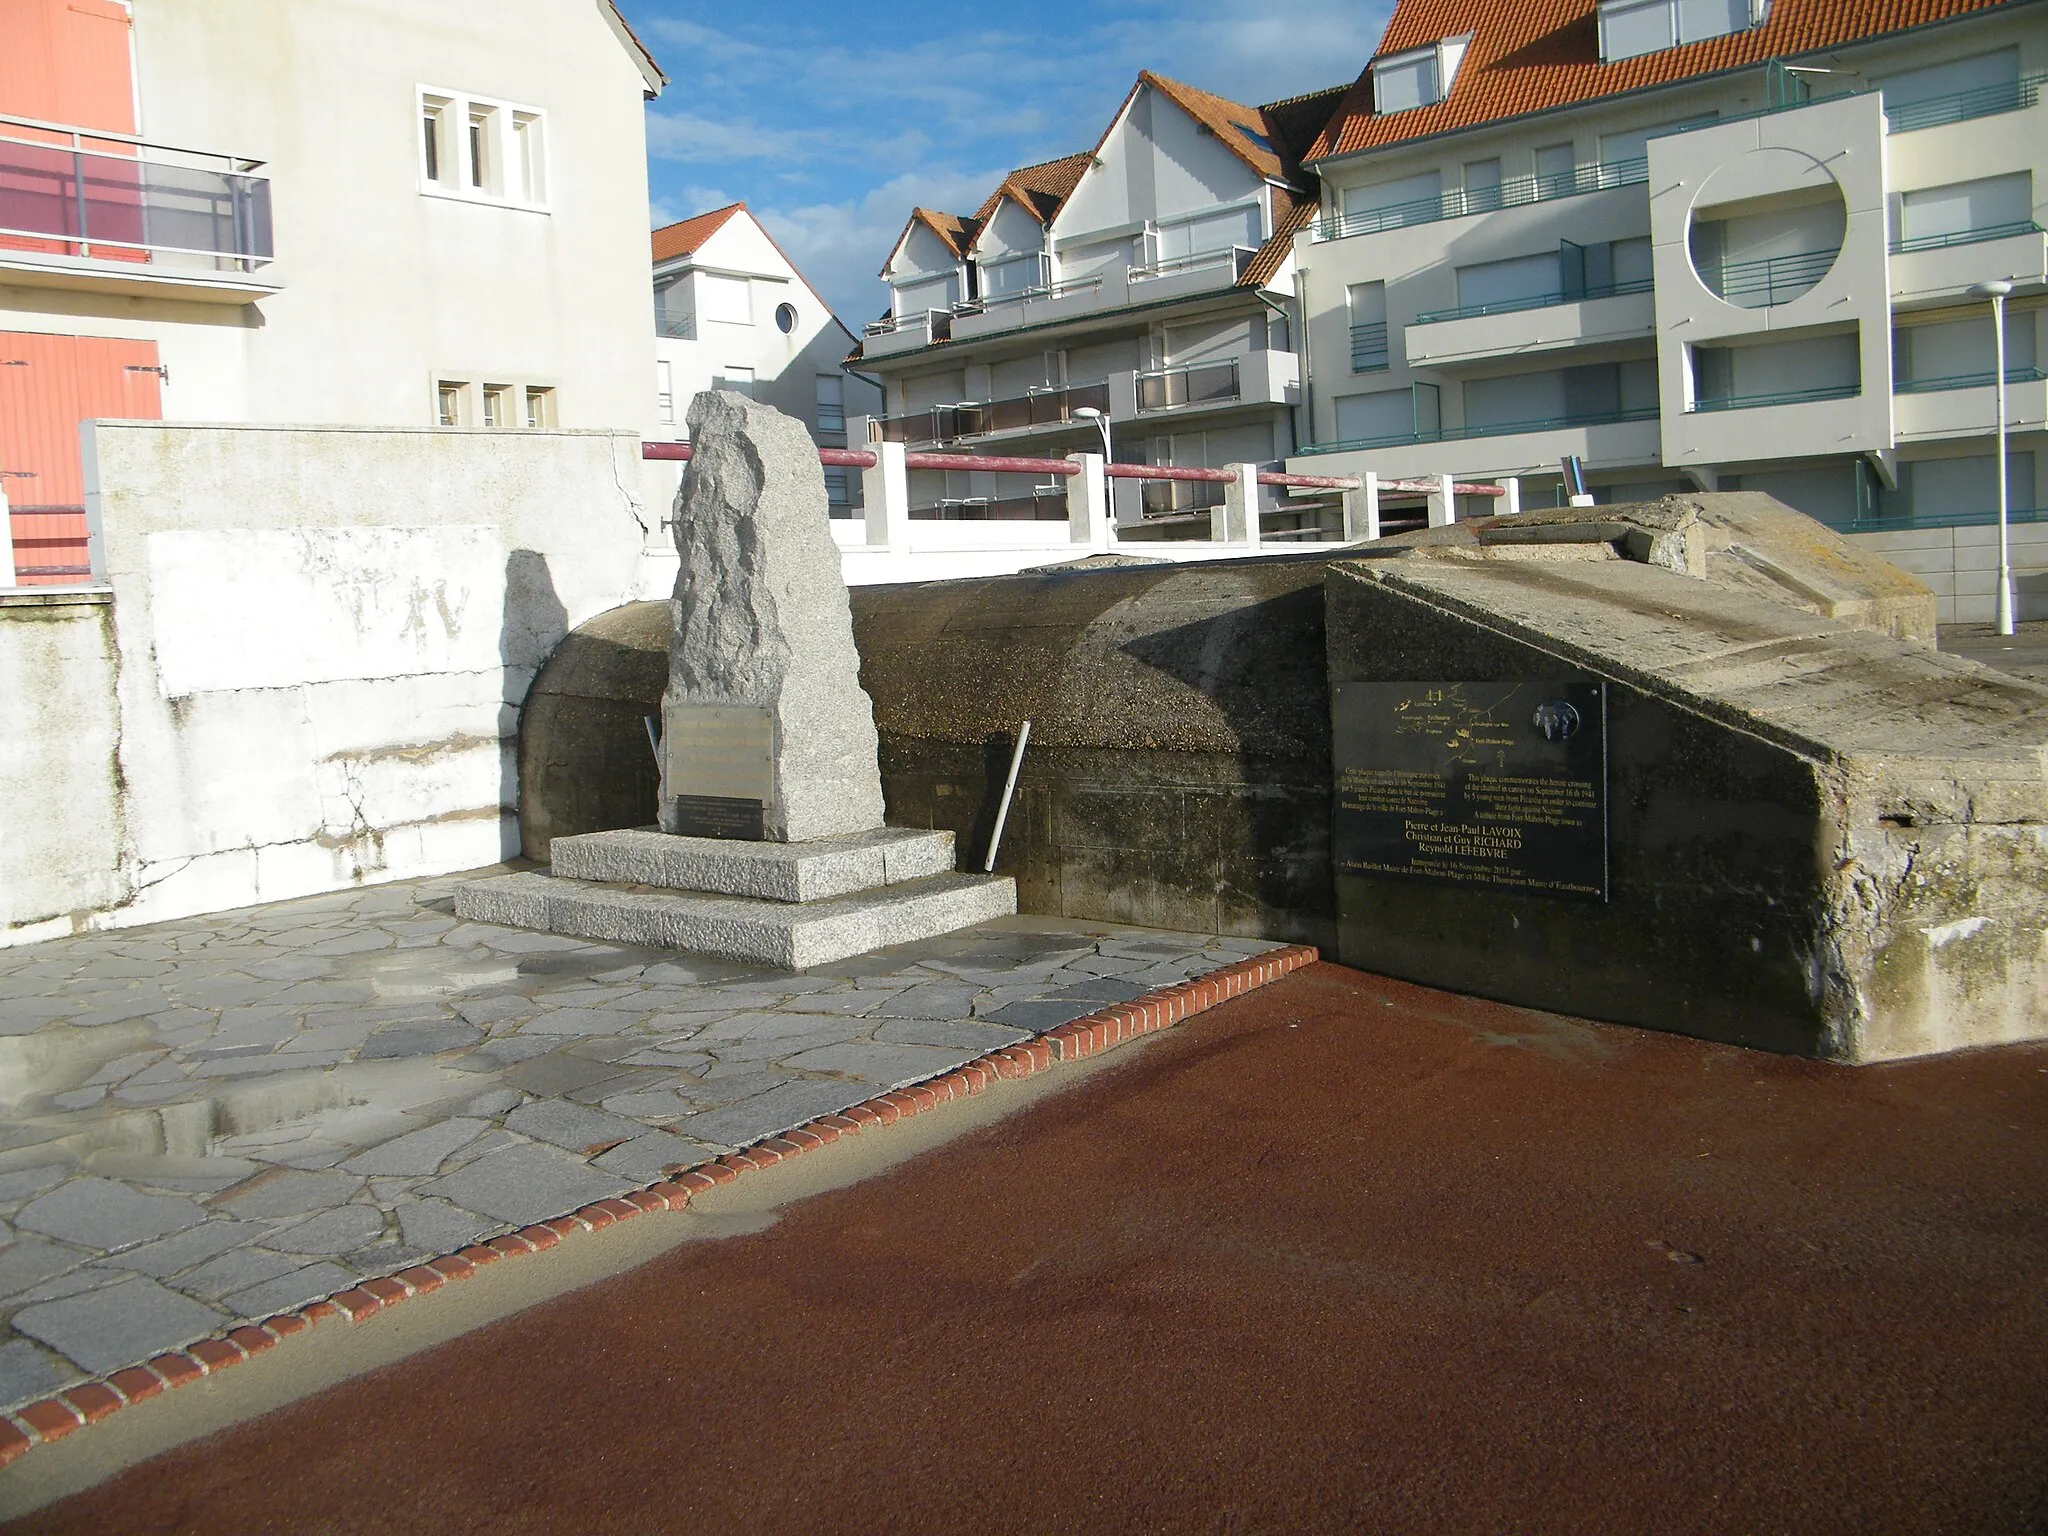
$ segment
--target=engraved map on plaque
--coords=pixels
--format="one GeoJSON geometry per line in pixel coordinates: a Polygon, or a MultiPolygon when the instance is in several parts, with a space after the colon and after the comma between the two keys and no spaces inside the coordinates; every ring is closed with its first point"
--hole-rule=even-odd
{"type": "Polygon", "coordinates": [[[1345,682],[1332,684],[1335,862],[1338,875],[1394,875],[1606,899],[1608,879],[1605,685],[1597,680],[1474,683],[1422,682],[1345,682]]]}
{"type": "Polygon", "coordinates": [[[679,835],[761,840],[767,802],[773,794],[773,724],[770,711],[759,707],[670,704],[664,711],[665,792],[675,800],[679,835]]]}

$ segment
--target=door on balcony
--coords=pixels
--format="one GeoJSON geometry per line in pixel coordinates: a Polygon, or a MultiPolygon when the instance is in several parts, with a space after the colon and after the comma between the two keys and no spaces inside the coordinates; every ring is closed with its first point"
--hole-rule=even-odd
{"type": "Polygon", "coordinates": [[[92,137],[91,130],[127,136],[136,132],[128,8],[114,0],[0,0],[0,158],[0,232],[0,248],[131,261],[143,259],[143,172],[131,143],[92,137]],[[11,118],[61,124],[79,133],[28,127],[11,118]],[[80,238],[90,230],[101,243],[88,245],[80,238]]]}
{"type": "Polygon", "coordinates": [[[0,331],[0,486],[5,488],[18,582],[23,586],[77,583],[90,578],[79,423],[93,418],[161,419],[161,375],[155,342],[0,331]]]}

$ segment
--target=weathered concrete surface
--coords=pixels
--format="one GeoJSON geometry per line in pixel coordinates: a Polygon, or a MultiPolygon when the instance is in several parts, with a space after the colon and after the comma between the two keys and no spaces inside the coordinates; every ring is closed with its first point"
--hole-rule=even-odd
{"type": "MultiPolygon", "coordinates": [[[[772,791],[763,820],[767,838],[789,842],[881,827],[883,803],[872,706],[860,683],[839,552],[831,537],[824,486],[814,444],[799,422],[730,391],[697,395],[687,415],[694,452],[676,498],[675,540],[683,561],[674,593],[674,627],[664,711],[699,705],[762,707],[773,721],[772,791]]],[[[661,825],[677,830],[671,786],[664,786],[661,825]]]]}
{"type": "Polygon", "coordinates": [[[665,599],[632,603],[607,611],[570,631],[547,659],[530,688],[520,720],[518,746],[520,840],[525,857],[546,861],[553,837],[652,824],[658,815],[659,771],[645,721],[658,716],[667,679],[671,608],[665,599]]]}
{"type": "Polygon", "coordinates": [[[122,837],[122,787],[117,763],[118,715],[115,693],[116,661],[113,614],[107,596],[53,590],[0,596],[0,807],[0,945],[71,932],[86,912],[118,902],[124,891],[118,868],[122,837]]]}
{"type": "Polygon", "coordinates": [[[1848,1061],[1871,1061],[2048,1034],[2048,689],[1921,646],[1817,616],[1729,583],[1625,559],[1529,559],[1523,549],[1492,547],[1482,538],[1400,549],[1333,568],[1328,589],[1331,680],[1474,681],[1581,671],[1608,680],[1612,899],[1607,904],[1393,878],[1344,875],[1339,953],[1350,964],[1528,1004],[1848,1061]]]}

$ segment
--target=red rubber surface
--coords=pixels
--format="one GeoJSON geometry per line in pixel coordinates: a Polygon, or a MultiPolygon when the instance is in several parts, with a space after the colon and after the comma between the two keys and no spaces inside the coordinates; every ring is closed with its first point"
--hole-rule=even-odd
{"type": "Polygon", "coordinates": [[[2048,1049],[2022,1048],[1874,1069],[1838,1069],[1524,1013],[1318,966],[1194,1019],[1071,1090],[884,1175],[792,1208],[763,1234],[695,1245],[164,1457],[19,1524],[23,1531],[1074,1531],[2024,1532],[2048,1528],[2048,1049]]]}

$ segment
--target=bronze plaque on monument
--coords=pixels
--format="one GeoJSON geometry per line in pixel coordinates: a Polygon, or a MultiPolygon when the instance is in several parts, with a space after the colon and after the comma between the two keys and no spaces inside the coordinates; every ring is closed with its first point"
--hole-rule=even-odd
{"type": "Polygon", "coordinates": [[[669,704],[664,711],[665,793],[676,807],[676,833],[689,836],[762,840],[766,806],[773,793],[774,726],[770,711],[760,707],[669,704]]]}
{"type": "Polygon", "coordinates": [[[1348,682],[1332,684],[1334,803],[1333,846],[1337,874],[1396,875],[1606,900],[1608,892],[1607,785],[1605,687],[1597,680],[1468,683],[1428,682],[1348,682]]]}

